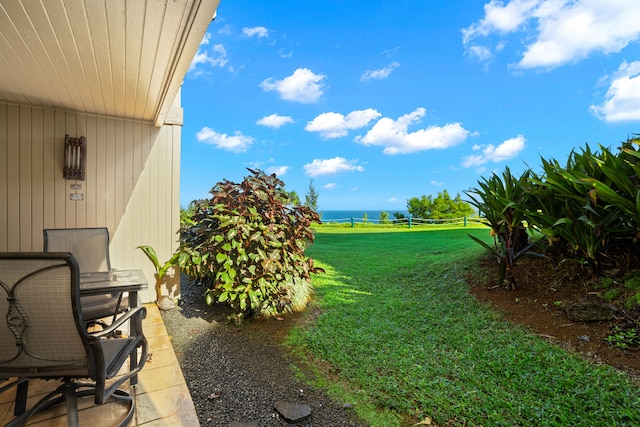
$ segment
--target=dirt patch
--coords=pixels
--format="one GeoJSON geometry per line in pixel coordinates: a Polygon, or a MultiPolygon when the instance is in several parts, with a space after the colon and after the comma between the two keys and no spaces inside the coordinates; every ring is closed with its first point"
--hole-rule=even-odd
{"type": "Polygon", "coordinates": [[[626,308],[623,302],[626,296],[623,289],[614,302],[604,300],[605,290],[595,279],[582,269],[574,265],[566,264],[557,268],[550,261],[538,258],[529,258],[519,261],[514,270],[516,278],[517,290],[509,291],[497,286],[497,264],[489,259],[481,259],[478,271],[468,279],[471,293],[480,301],[489,305],[503,313],[506,320],[524,325],[540,336],[589,360],[599,363],[605,363],[626,372],[634,379],[640,379],[640,350],[632,348],[624,349],[611,345],[606,339],[617,328],[624,329],[633,324],[637,324],[640,314],[626,308]],[[603,304],[612,303],[615,313],[614,319],[588,322],[570,320],[567,314],[568,309],[576,304],[586,303],[603,304]]]}

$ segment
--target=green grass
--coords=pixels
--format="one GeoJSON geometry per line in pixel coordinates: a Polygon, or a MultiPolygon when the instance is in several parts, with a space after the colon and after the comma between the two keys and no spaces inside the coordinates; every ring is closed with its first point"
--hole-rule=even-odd
{"type": "MultiPolygon", "coordinates": [[[[413,223],[410,228],[407,223],[380,223],[375,221],[363,222],[356,222],[352,224],[348,222],[339,222],[313,223],[314,228],[323,230],[325,229],[335,233],[339,229],[360,230],[365,229],[369,232],[384,231],[420,231],[433,230],[456,229],[462,228],[460,224],[453,224],[443,223],[435,224],[413,223]]],[[[466,228],[477,228],[486,229],[487,226],[476,221],[469,221],[466,228]]]]}
{"type": "Polygon", "coordinates": [[[482,253],[482,248],[469,239],[466,232],[490,240],[487,229],[467,229],[428,231],[347,230],[343,228],[318,227],[315,244],[306,251],[327,273],[313,276],[318,305],[322,313],[310,326],[294,330],[289,339],[290,346],[311,366],[321,366],[308,381],[325,388],[337,400],[352,403],[357,414],[372,426],[409,426],[430,416],[437,425],[502,426],[547,426],[640,425],[640,392],[625,375],[610,368],[589,363],[537,337],[523,328],[503,321],[500,316],[476,301],[469,293],[464,278],[467,272],[477,273],[473,263],[482,253]]]}

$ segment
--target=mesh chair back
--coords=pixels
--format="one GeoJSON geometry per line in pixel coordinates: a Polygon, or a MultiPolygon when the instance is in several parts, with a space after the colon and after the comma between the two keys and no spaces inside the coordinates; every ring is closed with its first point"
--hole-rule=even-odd
{"type": "Polygon", "coordinates": [[[83,321],[79,309],[79,273],[77,264],[70,253],[0,253],[0,344],[0,377],[13,375],[23,377],[55,377],[63,375],[89,375],[89,345],[82,328],[83,321]]]}
{"type": "MultiPolygon", "coordinates": [[[[106,227],[97,228],[51,229],[44,229],[44,252],[71,252],[78,263],[81,273],[98,272],[105,272],[111,269],[109,254],[109,233],[106,227]]],[[[120,293],[84,296],[81,299],[84,320],[90,323],[108,317],[114,317],[128,308],[129,304],[128,298],[120,293]]]]}
{"type": "Polygon", "coordinates": [[[54,229],[44,229],[44,248],[45,252],[72,252],[79,266],[81,272],[92,272],[109,271],[111,268],[109,256],[109,233],[107,228],[103,227],[99,228],[54,229]]]}

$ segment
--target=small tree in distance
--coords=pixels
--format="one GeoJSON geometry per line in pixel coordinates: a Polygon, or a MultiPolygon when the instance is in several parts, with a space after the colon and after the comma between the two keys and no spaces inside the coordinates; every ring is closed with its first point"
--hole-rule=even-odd
{"type": "Polygon", "coordinates": [[[305,195],[305,201],[304,206],[308,207],[315,212],[319,211],[318,210],[318,198],[319,196],[313,184],[313,179],[311,179],[309,185],[307,193],[305,195]]]}

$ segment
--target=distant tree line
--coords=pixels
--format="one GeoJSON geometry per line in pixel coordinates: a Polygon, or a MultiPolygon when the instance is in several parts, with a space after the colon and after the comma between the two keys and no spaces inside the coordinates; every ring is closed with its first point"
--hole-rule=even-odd
{"type": "Polygon", "coordinates": [[[420,197],[413,197],[407,201],[407,210],[412,217],[430,219],[446,219],[459,218],[472,215],[475,211],[470,204],[462,200],[459,193],[452,199],[446,188],[443,192],[439,192],[435,198],[430,195],[423,195],[420,197]]]}

